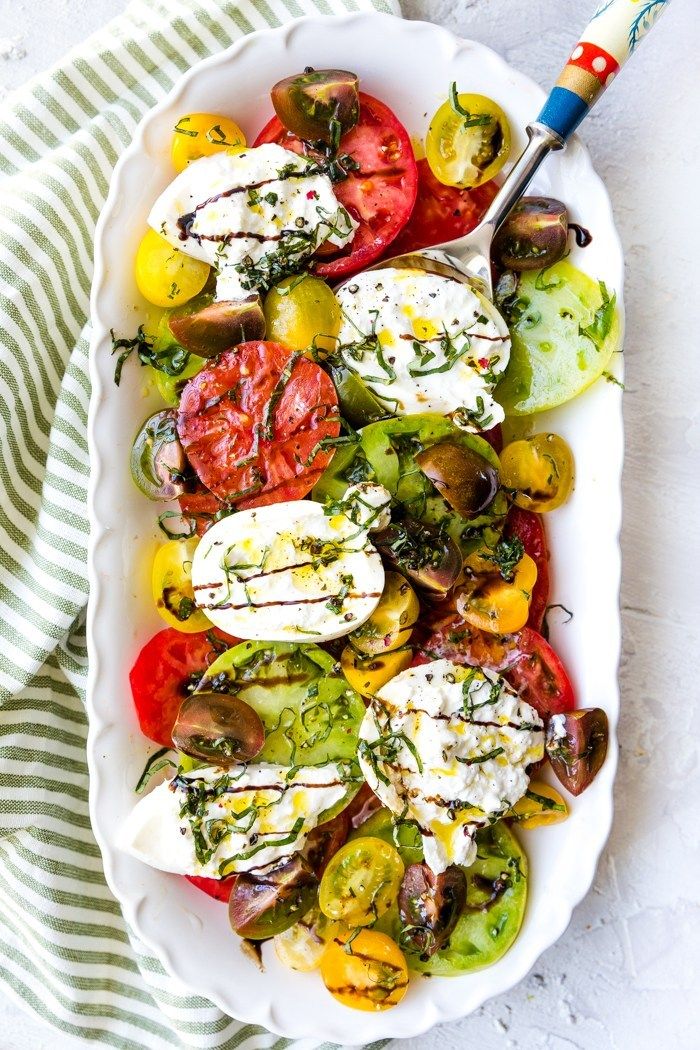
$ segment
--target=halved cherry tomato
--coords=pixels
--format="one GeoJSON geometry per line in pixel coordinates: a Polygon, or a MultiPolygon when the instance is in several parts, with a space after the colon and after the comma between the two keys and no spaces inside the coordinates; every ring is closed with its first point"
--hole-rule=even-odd
{"type": "Polygon", "coordinates": [[[499,574],[479,575],[465,585],[457,600],[457,606],[464,619],[473,626],[490,633],[499,634],[515,633],[527,624],[532,589],[536,581],[537,565],[525,552],[514,569],[512,579],[508,581],[499,574]]]}
{"type": "Polygon", "coordinates": [[[364,697],[372,697],[390,680],[410,665],[412,657],[411,648],[405,647],[378,655],[364,655],[355,651],[349,644],[344,649],[341,655],[341,665],[344,675],[350,686],[364,697]]]}
{"type": "Polygon", "coordinates": [[[456,94],[456,89],[448,101],[441,106],[431,119],[426,138],[426,157],[434,173],[444,184],[472,188],[494,178],[506,162],[510,149],[510,130],[507,116],[493,99],[477,94],[456,94]]]}
{"type": "Polygon", "coordinates": [[[573,454],[566,441],[557,434],[546,432],[536,434],[529,438],[511,442],[501,453],[501,483],[506,489],[511,490],[511,497],[516,505],[522,508],[544,513],[559,508],[569,497],[573,488],[574,468],[573,454]]]}
{"type": "Polygon", "coordinates": [[[184,633],[197,633],[208,630],[210,622],[203,611],[196,607],[191,577],[192,562],[198,542],[196,536],[182,539],[172,539],[158,548],[154,559],[152,571],[152,592],[158,613],[168,625],[184,633]]]}
{"type": "Polygon", "coordinates": [[[550,582],[549,577],[549,555],[543,522],[540,516],[532,512],[511,506],[507,517],[504,532],[507,539],[518,538],[522,543],[526,554],[530,556],[537,566],[537,578],[533,588],[527,626],[540,632],[549,599],[550,582]]]}
{"type": "Polygon", "coordinates": [[[354,839],[347,843],[332,857],[320,883],[319,894],[319,905],[323,913],[329,918],[341,921],[352,927],[371,925],[395,903],[404,873],[404,865],[398,852],[393,846],[381,839],[367,836],[354,839]]]}
{"type": "Polygon", "coordinates": [[[272,342],[246,342],[223,354],[186,384],[182,394],[177,429],[188,459],[204,485],[221,500],[242,509],[301,498],[309,492],[333,456],[333,449],[325,449],[320,443],[339,434],[338,402],[332,380],[317,364],[272,342]]]}
{"type": "Polygon", "coordinates": [[[344,1005],[366,1011],[380,1011],[396,1005],[404,997],[408,984],[408,973],[406,961],[400,949],[388,935],[372,930],[362,930],[355,935],[347,934],[338,935],[329,944],[321,960],[321,974],[328,991],[344,1005]]]}
{"type": "Polygon", "coordinates": [[[188,875],[184,877],[199,890],[211,897],[227,904],[230,898],[233,886],[237,876],[230,876],[222,880],[188,875]]]}
{"type": "Polygon", "coordinates": [[[236,151],[246,146],[245,136],[239,126],[230,118],[216,114],[204,113],[193,113],[181,117],[175,125],[171,150],[172,161],[176,171],[182,172],[191,161],[223,151],[236,151]]]}
{"type": "Polygon", "coordinates": [[[440,183],[431,170],[427,159],[417,161],[418,177],[418,194],[414,209],[407,224],[392,244],[386,255],[394,256],[452,240],[462,236],[475,228],[498,191],[498,187],[493,181],[471,189],[448,186],[440,183]]]}
{"type": "Polygon", "coordinates": [[[420,611],[418,599],[411,585],[399,572],[386,571],[384,589],[378,605],[370,617],[362,626],[351,633],[348,639],[352,648],[362,655],[377,656],[400,648],[408,642],[420,611]]]}
{"type": "MultiPolygon", "coordinates": [[[[360,224],[351,243],[334,258],[319,260],[313,269],[317,274],[330,280],[335,280],[366,268],[379,257],[407,223],[416,199],[418,184],[417,167],[408,133],[393,112],[382,102],[360,91],[360,118],[358,124],[342,137],[339,152],[350,156],[359,167],[348,172],[348,177],[334,184],[334,192],[339,201],[360,224]]],[[[314,156],[313,149],[285,129],[275,116],[263,129],[255,141],[254,146],[273,142],[295,152],[314,156]]]]}
{"type": "Polygon", "coordinates": [[[210,266],[181,252],[156,231],[149,229],[144,236],[137,250],[135,262],[135,276],[138,289],[145,299],[159,307],[170,308],[183,304],[199,293],[205,285],[210,273],[210,266]]]}
{"type": "Polygon", "coordinates": [[[331,352],[335,349],[341,324],[340,306],[331,288],[322,279],[306,274],[284,278],[272,287],[265,298],[264,309],[267,338],[293,350],[307,352],[315,350],[322,352],[331,352]]]}
{"type": "Polygon", "coordinates": [[[237,641],[217,630],[188,635],[169,627],[157,633],[141,650],[132,668],[129,676],[133,699],[142,733],[163,746],[172,746],[172,730],[181,703],[192,691],[206,669],[228,645],[235,645],[237,641]]]}

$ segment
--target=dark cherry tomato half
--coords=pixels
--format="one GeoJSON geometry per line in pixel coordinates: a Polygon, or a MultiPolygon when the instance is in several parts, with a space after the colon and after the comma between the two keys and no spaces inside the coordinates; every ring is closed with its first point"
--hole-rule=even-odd
{"type": "Polygon", "coordinates": [[[352,827],[349,811],[345,810],[331,820],[319,825],[309,833],[302,852],[306,861],[319,880],[333,855],[345,844],[352,827]]]}
{"type": "Polygon", "coordinates": [[[179,710],[172,734],[173,741],[178,750],[197,759],[227,768],[236,763],[250,761],[258,755],[265,743],[265,729],[258,713],[240,697],[208,691],[199,691],[185,698],[179,710]]]}
{"type": "Polygon", "coordinates": [[[554,772],[564,787],[577,797],[590,785],[602,766],[607,753],[609,734],[608,717],[601,708],[588,708],[554,715],[548,722],[546,734],[546,751],[554,772]]]}
{"type": "Polygon", "coordinates": [[[402,929],[401,942],[404,947],[412,947],[425,961],[446,944],[457,923],[466,902],[467,881],[463,869],[453,864],[443,873],[435,875],[425,862],[409,865],[404,874],[398,900],[402,929]]]}
{"type": "Polygon", "coordinates": [[[506,520],[505,535],[507,539],[518,538],[522,542],[525,553],[531,557],[537,566],[537,579],[533,588],[527,625],[537,631],[541,631],[545,614],[549,601],[550,582],[549,577],[549,555],[543,521],[540,515],[517,507],[511,507],[506,520]]]}
{"type": "Polygon", "coordinates": [[[297,853],[282,863],[261,871],[238,874],[229,899],[229,920],[234,931],[243,937],[254,940],[267,939],[289,928],[306,914],[315,902],[318,888],[318,880],[306,861],[297,853]]]}
{"type": "Polygon", "coordinates": [[[172,747],[172,731],[181,704],[193,690],[206,669],[216,658],[219,652],[238,641],[217,630],[191,634],[168,628],[156,634],[142,649],[129,675],[133,699],[142,732],[152,740],[164,746],[172,747]]]}
{"type": "MultiPolygon", "coordinates": [[[[322,256],[314,267],[314,272],[332,282],[355,273],[375,262],[395,239],[409,220],[416,198],[418,187],[417,167],[408,133],[396,116],[384,103],[360,91],[360,115],[358,123],[341,139],[339,154],[349,156],[357,167],[348,167],[348,177],[335,183],[334,191],[339,201],[359,224],[352,242],[333,258],[322,256]]],[[[315,156],[309,145],[285,129],[275,116],[259,134],[253,145],[276,143],[294,152],[315,156]]]]}
{"type": "Polygon", "coordinates": [[[339,435],[338,402],[332,380],[317,364],[279,344],[264,342],[247,342],[223,354],[189,381],[182,392],[177,428],[185,453],[204,486],[222,501],[242,509],[301,498],[308,493],[332,458],[333,450],[319,447],[319,442],[339,435]]]}

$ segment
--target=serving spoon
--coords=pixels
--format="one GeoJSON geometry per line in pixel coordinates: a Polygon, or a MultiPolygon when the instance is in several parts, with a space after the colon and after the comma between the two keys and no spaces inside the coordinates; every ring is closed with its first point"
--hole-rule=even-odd
{"type": "Polygon", "coordinates": [[[491,248],[494,236],[522,195],[546,157],[553,151],[561,150],[587,114],[667,6],[669,0],[602,0],[570,56],[536,120],[527,126],[528,144],[508,175],[479,224],[465,236],[428,248],[384,260],[367,269],[400,268],[415,268],[452,277],[472,285],[489,299],[493,299],[491,268],[491,248]]]}

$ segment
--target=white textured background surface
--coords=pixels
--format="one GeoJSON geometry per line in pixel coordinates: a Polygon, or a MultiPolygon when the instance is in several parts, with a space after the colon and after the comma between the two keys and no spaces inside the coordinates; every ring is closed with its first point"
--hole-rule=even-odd
{"type": "MultiPolygon", "coordinates": [[[[700,289],[698,193],[700,80],[696,63],[700,40],[697,0],[676,0],[643,49],[581,130],[611,194],[627,257],[626,420],[625,518],[623,532],[622,764],[617,784],[615,826],[591,893],[576,912],[566,936],[544,955],[523,985],[491,1002],[471,1018],[401,1045],[401,1050],[444,1050],[471,1046],[496,1050],[700,1050],[700,837],[698,830],[700,707],[700,289]]],[[[407,17],[428,19],[490,45],[546,87],[552,84],[593,0],[401,0],[407,17]]],[[[0,98],[61,57],[70,47],[124,8],[123,0],[0,0],[0,98]]],[[[85,1044],[49,1031],[0,996],[0,1050],[76,1050],[85,1044]]]]}

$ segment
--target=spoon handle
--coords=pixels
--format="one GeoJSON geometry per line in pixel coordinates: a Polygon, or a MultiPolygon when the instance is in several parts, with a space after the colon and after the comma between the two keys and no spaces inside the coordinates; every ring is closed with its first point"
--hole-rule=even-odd
{"type": "Polygon", "coordinates": [[[565,140],[572,134],[668,5],[669,0],[600,0],[596,11],[570,56],[537,119],[565,140]]]}

